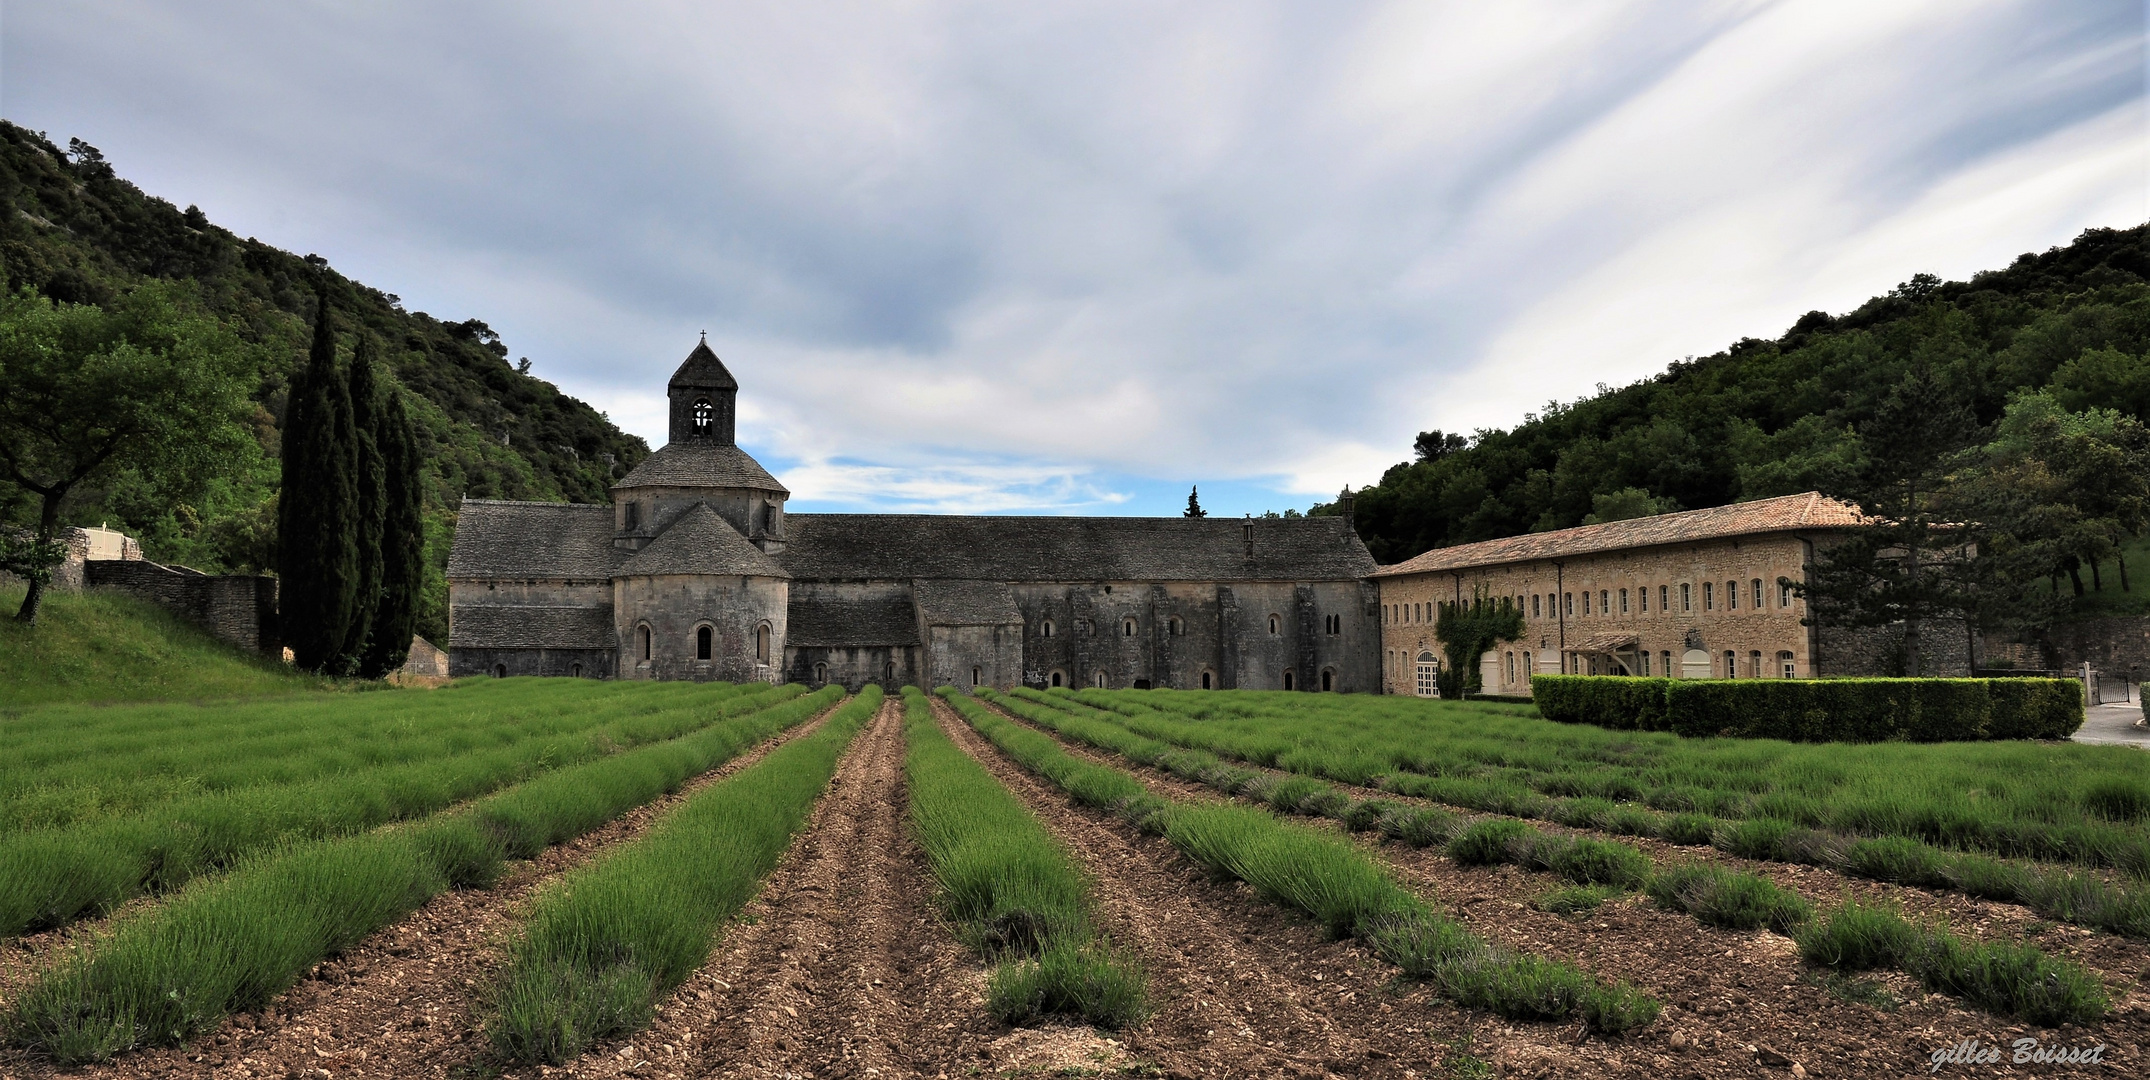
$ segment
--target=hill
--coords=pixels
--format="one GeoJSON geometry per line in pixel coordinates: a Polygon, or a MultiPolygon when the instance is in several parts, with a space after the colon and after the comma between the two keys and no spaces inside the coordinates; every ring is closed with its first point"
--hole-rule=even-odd
{"type": "MultiPolygon", "coordinates": [[[[326,685],[324,681],[240,652],[165,610],[113,592],[48,592],[38,626],[33,630],[10,619],[0,618],[0,715],[17,708],[59,702],[86,702],[217,699],[310,691],[326,685]]],[[[0,605],[12,610],[22,599],[21,586],[0,586],[0,605]]]]}
{"type": "MultiPolygon", "coordinates": [[[[304,359],[319,283],[325,281],[347,353],[360,329],[381,339],[391,378],[409,391],[426,465],[430,590],[418,632],[445,641],[445,558],[455,510],[463,496],[602,502],[610,483],[649,453],[642,440],[621,431],[601,413],[509,361],[510,349],[482,320],[453,321],[403,309],[397,296],[343,277],[316,256],[301,256],[215,226],[196,207],[179,208],[122,180],[98,150],[77,140],[65,152],[39,133],[0,120],[0,270],[10,291],[28,287],[62,302],[99,303],[153,278],[192,283],[204,307],[229,323],[256,353],[259,374],[254,425],[259,449],[183,491],[154,488],[132,476],[78,495],[69,516],[78,523],[111,522],[140,537],[147,557],[213,571],[256,571],[272,565],[280,421],[288,382],[304,359]]],[[[25,505],[19,493],[0,483],[0,522],[24,520],[25,505]]]]}
{"type": "Polygon", "coordinates": [[[1660,375],[1567,404],[1555,402],[1512,429],[1482,429],[1469,436],[1433,431],[1419,435],[1415,460],[1399,463],[1358,494],[1354,515],[1360,532],[1379,561],[1394,563],[1432,548],[1678,509],[1695,509],[1807,490],[1841,488],[1865,456],[1858,429],[1914,364],[1928,364],[1961,393],[1981,424],[1992,425],[2014,394],[2043,387],[2066,409],[2112,408],[2150,420],[2150,226],[2087,230],[2069,246],[2023,255],[2007,267],[1953,283],[1923,274],[1841,316],[1812,311],[1775,339],[1744,338],[1715,355],[1676,362],[1660,375]]]}

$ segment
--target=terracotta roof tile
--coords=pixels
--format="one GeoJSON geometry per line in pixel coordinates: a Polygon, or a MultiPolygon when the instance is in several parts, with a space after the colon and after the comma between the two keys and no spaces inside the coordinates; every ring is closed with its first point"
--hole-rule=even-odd
{"type": "Polygon", "coordinates": [[[1386,577],[1570,557],[1600,552],[1807,529],[1847,528],[1863,521],[1856,507],[1813,492],[1705,509],[1653,516],[1435,549],[1377,571],[1373,576],[1386,577]]]}

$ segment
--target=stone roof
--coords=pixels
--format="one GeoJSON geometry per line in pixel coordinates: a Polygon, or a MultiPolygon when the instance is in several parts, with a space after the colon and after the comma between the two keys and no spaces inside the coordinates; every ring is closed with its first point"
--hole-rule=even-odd
{"type": "Polygon", "coordinates": [[[713,440],[697,439],[669,443],[651,454],[611,488],[615,491],[641,487],[709,487],[757,489],[789,494],[785,488],[753,458],[735,445],[719,443],[713,440]]]}
{"type": "Polygon", "coordinates": [[[615,576],[694,575],[733,575],[778,578],[791,576],[778,564],[743,536],[706,503],[697,503],[675,519],[647,545],[620,564],[615,576]]]}
{"type": "Polygon", "coordinates": [[[446,575],[453,578],[609,578],[624,555],[613,546],[614,514],[612,507],[588,504],[524,502],[466,499],[461,504],[446,575]]]}
{"type": "Polygon", "coordinates": [[[816,647],[904,646],[919,644],[916,614],[909,590],[868,597],[851,597],[810,594],[796,586],[788,605],[785,639],[787,646],[816,647]]]}
{"type": "Polygon", "coordinates": [[[917,580],[912,587],[923,624],[929,626],[1022,625],[1023,618],[1010,589],[1005,582],[956,580],[917,580]]]}
{"type": "Polygon", "coordinates": [[[709,346],[704,338],[675,371],[669,382],[670,386],[710,389],[738,389],[738,383],[709,346]]]}
{"type": "Polygon", "coordinates": [[[613,650],[618,646],[611,607],[526,606],[481,606],[464,604],[451,608],[450,648],[458,649],[546,648],[613,650]]]}
{"type": "Polygon", "coordinates": [[[1375,576],[1386,577],[1570,557],[1609,551],[1781,532],[1852,527],[1864,522],[1856,507],[1813,492],[1801,494],[1500,539],[1431,550],[1402,563],[1381,568],[1375,576]]]}
{"type": "Polygon", "coordinates": [[[1337,517],[1253,520],[1254,561],[1246,562],[1242,520],[1126,517],[1014,517],[872,514],[788,514],[785,518],[786,546],[777,556],[796,579],[922,579],[986,581],[1219,581],[1356,579],[1372,573],[1377,566],[1347,521],[1337,517]]]}

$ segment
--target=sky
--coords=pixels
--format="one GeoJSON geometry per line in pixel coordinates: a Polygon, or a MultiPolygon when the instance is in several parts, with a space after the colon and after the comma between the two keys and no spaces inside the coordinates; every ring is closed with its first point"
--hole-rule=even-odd
{"type": "Polygon", "coordinates": [[[542,376],[656,445],[664,441],[664,381],[703,331],[741,383],[739,440],[793,490],[793,510],[1177,514],[1195,483],[1218,515],[1304,507],[1377,480],[1424,429],[1490,429],[1751,336],[1775,337],[1808,309],[1840,313],[1922,271],[1958,279],[2099,228],[2150,220],[2145,11],[2139,0],[1803,2],[1011,3],[400,2],[9,0],[0,15],[0,116],[99,147],[124,178],[241,234],[328,259],[341,272],[445,320],[483,319],[542,376]]]}

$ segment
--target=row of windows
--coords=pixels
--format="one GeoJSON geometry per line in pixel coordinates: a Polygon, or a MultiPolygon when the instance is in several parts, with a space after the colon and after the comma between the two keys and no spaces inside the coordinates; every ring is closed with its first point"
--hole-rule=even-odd
{"type": "MultiPolygon", "coordinates": [[[[1333,614],[1324,617],[1324,629],[1329,636],[1340,636],[1342,629],[1342,616],[1333,614]]],[[[1139,634],[1139,623],[1135,617],[1126,617],[1121,622],[1122,636],[1132,638],[1139,634]]],[[[1179,616],[1172,616],[1167,621],[1168,636],[1184,636],[1186,626],[1179,616]]],[[[1038,635],[1047,639],[1055,636],[1057,629],[1054,620],[1046,619],[1039,622],[1038,635]]],[[[1281,615],[1271,614],[1268,619],[1268,633],[1280,636],[1283,624],[1281,615]]],[[[1075,628],[1078,635],[1087,636],[1093,632],[1093,625],[1089,619],[1076,619],[1075,628]]]]}
{"type": "MultiPolygon", "coordinates": [[[[1513,603],[1519,611],[1527,606],[1530,618],[1606,615],[1632,613],[1649,614],[1652,610],[1652,590],[1647,586],[1632,590],[1627,588],[1574,592],[1519,595],[1511,599],[1502,597],[1501,604],[1513,603]]],[[[1700,609],[1714,612],[1721,603],[1727,610],[1764,609],[1767,589],[1762,578],[1752,578],[1743,590],[1739,581],[1705,582],[1699,585],[1700,609]]],[[[1655,587],[1655,603],[1658,613],[1694,612],[1698,594],[1692,582],[1675,585],[1662,584],[1655,587]]],[[[1438,615],[1435,603],[1385,604],[1385,619],[1391,624],[1420,623],[1430,621],[1438,615]]],[[[1794,596],[1790,583],[1780,581],[1775,589],[1777,607],[1790,608],[1794,596]]]]}
{"type": "MultiPolygon", "coordinates": [[[[714,630],[710,624],[701,624],[693,632],[693,656],[698,661],[709,661],[713,659],[714,630]]],[[[757,626],[755,658],[759,662],[768,664],[772,651],[772,628],[768,623],[757,626]]],[[[639,660],[648,661],[653,658],[653,631],[647,623],[636,626],[636,648],[639,660]]]]}
{"type": "MultiPolygon", "coordinates": [[[[1320,672],[1319,679],[1320,690],[1326,692],[1335,690],[1337,676],[1333,668],[1325,668],[1320,672]]],[[[1090,685],[1099,688],[1111,688],[1111,682],[1108,673],[1102,669],[1092,672],[1090,685]]],[[[1208,669],[1199,674],[1199,688],[1205,690],[1216,689],[1218,684],[1215,674],[1208,669]]],[[[1296,690],[1296,672],[1288,669],[1281,673],[1280,686],[1285,690],[1296,690]]],[[[1050,673],[1048,680],[1051,687],[1057,688],[1070,684],[1064,671],[1055,670],[1050,673]]],[[[972,670],[972,685],[980,685],[982,680],[982,670],[975,666],[972,670]]],[[[1147,688],[1147,680],[1136,680],[1131,684],[1137,688],[1147,688]]]]}
{"type": "MultiPolygon", "coordinates": [[[[1798,677],[1795,653],[1788,650],[1776,651],[1773,660],[1766,660],[1762,650],[1750,650],[1744,658],[1735,650],[1726,650],[1721,655],[1708,658],[1709,677],[1730,679],[1776,677],[1789,679],[1798,677]]],[[[1672,651],[1660,651],[1654,663],[1651,652],[1641,652],[1637,658],[1638,670],[1630,673],[1608,659],[1577,654],[1563,663],[1564,673],[1593,675],[1606,674],[1632,674],[1641,676],[1682,677],[1686,675],[1685,664],[1676,664],[1672,651]]],[[[1505,657],[1509,679],[1514,682],[1517,674],[1518,654],[1511,652],[1505,657]]],[[[1524,651],[1521,655],[1522,672],[1529,674],[1530,654],[1524,651]]]]}

